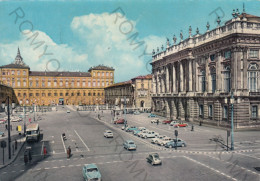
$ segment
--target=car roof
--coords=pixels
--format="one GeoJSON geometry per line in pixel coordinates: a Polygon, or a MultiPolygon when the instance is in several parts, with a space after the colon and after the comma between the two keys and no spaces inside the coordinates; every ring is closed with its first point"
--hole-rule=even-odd
{"type": "Polygon", "coordinates": [[[113,132],[110,130],[105,130],[105,132],[113,132]]]}
{"type": "Polygon", "coordinates": [[[86,164],[84,165],[87,169],[92,168],[99,168],[94,164],[86,164]]]}
{"type": "Polygon", "coordinates": [[[132,140],[126,140],[126,142],[135,142],[132,140]]]}

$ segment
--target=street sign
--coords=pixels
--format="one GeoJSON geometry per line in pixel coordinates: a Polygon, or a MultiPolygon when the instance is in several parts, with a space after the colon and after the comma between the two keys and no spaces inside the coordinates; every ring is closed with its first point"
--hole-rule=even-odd
{"type": "Polygon", "coordinates": [[[5,148],[6,146],[6,141],[2,140],[4,141],[1,141],[1,148],[5,148]]]}
{"type": "Polygon", "coordinates": [[[177,138],[178,134],[178,130],[175,130],[175,135],[177,138]]]}
{"type": "Polygon", "coordinates": [[[20,125],[18,125],[18,132],[21,132],[22,130],[22,126],[20,125]]]}

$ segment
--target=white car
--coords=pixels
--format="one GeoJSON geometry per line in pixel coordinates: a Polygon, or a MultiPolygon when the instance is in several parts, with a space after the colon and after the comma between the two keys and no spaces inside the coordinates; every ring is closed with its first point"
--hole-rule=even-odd
{"type": "Polygon", "coordinates": [[[144,130],[140,132],[136,135],[139,137],[143,137],[141,136],[149,131],[150,130],[144,130]]]}
{"type": "Polygon", "coordinates": [[[155,138],[155,133],[153,131],[149,131],[147,132],[143,134],[142,133],[142,138],[146,138],[144,139],[151,138],[155,138]]]}
{"type": "Polygon", "coordinates": [[[170,124],[170,126],[175,126],[173,125],[178,124],[178,122],[176,121],[172,121],[170,124]]]}
{"type": "Polygon", "coordinates": [[[67,110],[67,113],[70,113],[70,110],[67,110]]]}
{"type": "Polygon", "coordinates": [[[151,142],[151,143],[158,144],[159,140],[165,138],[163,137],[168,137],[165,135],[159,135],[159,136],[152,139],[151,142]]]}
{"type": "Polygon", "coordinates": [[[144,127],[139,127],[137,128],[141,131],[146,130],[146,128],[144,127]]]}
{"type": "Polygon", "coordinates": [[[113,138],[113,132],[110,130],[105,130],[104,135],[104,137],[109,138],[113,138]]]}
{"type": "Polygon", "coordinates": [[[13,122],[18,122],[22,120],[21,118],[14,116],[15,117],[10,117],[10,121],[13,122]]]}
{"type": "Polygon", "coordinates": [[[157,141],[159,142],[157,144],[161,146],[163,146],[168,142],[172,141],[173,140],[169,137],[165,137],[163,138],[157,141]]]}
{"type": "Polygon", "coordinates": [[[160,122],[158,118],[151,120],[151,123],[157,123],[158,120],[160,122]]]}

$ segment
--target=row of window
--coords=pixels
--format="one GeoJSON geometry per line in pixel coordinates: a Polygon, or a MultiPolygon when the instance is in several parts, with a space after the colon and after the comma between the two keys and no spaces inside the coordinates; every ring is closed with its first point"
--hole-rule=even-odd
{"type": "MultiPolygon", "coordinates": [[[[101,82],[92,82],[92,86],[94,87],[98,86],[97,87],[103,86],[103,87],[105,86],[105,82],[99,83],[101,82]]],[[[19,81],[17,81],[17,87],[21,87],[21,82],[19,81]]],[[[23,81],[23,87],[26,87],[27,86],[27,82],[25,81],[23,81]]],[[[12,87],[15,87],[16,85],[14,79],[12,82],[12,87]]],[[[37,87],[39,87],[39,83],[37,80],[35,83],[36,88],[37,87]]],[[[33,87],[33,82],[29,82],[29,86],[32,87],[33,87]]],[[[51,87],[51,82],[47,82],[47,86],[50,87],[51,87]]],[[[85,87],[86,87],[86,82],[82,82],[82,86],[85,87]]],[[[61,87],[63,86],[63,82],[59,82],[59,86],[61,87]]],[[[69,86],[69,82],[65,82],[65,86],[67,87],[69,86]]],[[[70,86],[74,87],[75,83],[73,82],[71,82],[70,86]]],[[[81,87],[80,82],[77,82],[77,87],[81,87]]],[[[45,87],[45,82],[42,82],[41,86],[44,87],[45,87]]],[[[91,87],[91,82],[88,82],[88,87],[91,87]]],[[[53,83],[56,88],[57,86],[57,82],[55,82],[53,83]]],[[[10,86],[10,81],[7,81],[7,85],[10,86]]],[[[106,82],[106,86],[110,85],[108,81],[106,82]]],[[[110,83],[112,84],[113,82],[111,81],[110,83]]]]}
{"type": "MultiPolygon", "coordinates": [[[[98,76],[102,76],[100,75],[105,76],[106,73],[107,78],[109,76],[109,72],[101,72],[103,73],[98,72],[97,75],[98,76]]],[[[113,73],[111,71],[110,74],[111,78],[113,75],[113,73]]],[[[96,76],[96,72],[95,73],[94,71],[93,76],[96,76]]]]}
{"type": "MultiPolygon", "coordinates": [[[[14,70],[10,71],[2,71],[2,75],[15,75],[15,71],[14,70]]],[[[19,70],[16,71],[17,73],[17,75],[21,75],[21,71],[19,70]]],[[[24,75],[26,75],[26,70],[23,70],[22,73],[24,75]]]]}
{"type": "MultiPolygon", "coordinates": [[[[81,96],[81,92],[80,94],[79,92],[77,93],[65,93],[65,96],[81,96]]],[[[97,95],[94,91],[93,96],[103,96],[103,93],[97,93],[97,95]]],[[[82,95],[85,96],[92,96],[92,93],[88,92],[90,93],[86,94],[85,91],[82,95]]],[[[30,98],[31,97],[34,97],[34,94],[33,93],[29,93],[30,98]]],[[[37,97],[40,96],[40,93],[35,93],[36,98],[37,97]]],[[[22,95],[21,93],[18,93],[18,97],[21,97],[22,95]]],[[[46,96],[46,95],[45,93],[41,93],[41,96],[46,96]]],[[[53,93],[48,93],[47,96],[52,96],[52,94],[53,93]]],[[[59,93],[59,96],[63,96],[64,95],[63,93],[59,93]]],[[[54,93],[53,95],[56,96],[58,96],[58,93],[54,93]]],[[[25,93],[23,93],[23,96],[26,97],[27,94],[25,93]]]]}
{"type": "MultiPolygon", "coordinates": [[[[258,66],[256,63],[253,63],[249,64],[247,76],[248,80],[248,87],[249,91],[253,92],[258,91],[258,73],[259,71],[258,66]]],[[[222,71],[223,77],[223,87],[225,92],[230,92],[231,88],[231,79],[230,66],[226,66],[224,69],[223,73],[222,71]]],[[[205,92],[206,90],[206,77],[205,70],[201,70],[201,74],[199,75],[200,85],[200,91],[205,92]]],[[[213,93],[215,92],[216,88],[216,71],[213,70],[211,75],[211,89],[213,93]]]]}
{"type": "MultiPolygon", "coordinates": [[[[26,75],[26,70],[24,70],[21,72],[20,70],[14,71],[16,70],[12,70],[10,71],[2,71],[2,75],[21,75],[21,73],[24,75],[26,75]]],[[[109,72],[100,72],[102,73],[98,72],[97,75],[98,76],[102,76],[100,75],[105,76],[106,74],[107,78],[109,76],[109,72]]],[[[111,73],[110,71],[110,77],[114,76],[113,75],[112,71],[111,73]]],[[[96,74],[94,71],[93,76],[96,76],[96,74]]]]}
{"type": "MultiPolygon", "coordinates": [[[[257,49],[250,49],[248,55],[249,58],[258,58],[259,56],[259,50],[257,49]]],[[[230,59],[231,57],[231,51],[229,50],[227,51],[225,51],[224,54],[224,58],[226,59],[230,59]]],[[[213,61],[215,61],[216,56],[214,55],[216,54],[211,54],[210,56],[210,60],[213,61]]]]}
{"type": "MultiPolygon", "coordinates": [[[[251,108],[251,118],[258,118],[258,106],[256,105],[252,105],[251,108]]],[[[223,112],[222,116],[224,119],[228,119],[228,107],[229,106],[225,105],[223,107],[223,112]]],[[[213,117],[213,105],[208,105],[208,117],[211,118],[213,117]]],[[[200,117],[204,117],[204,105],[199,105],[199,115],[200,117]]]]}

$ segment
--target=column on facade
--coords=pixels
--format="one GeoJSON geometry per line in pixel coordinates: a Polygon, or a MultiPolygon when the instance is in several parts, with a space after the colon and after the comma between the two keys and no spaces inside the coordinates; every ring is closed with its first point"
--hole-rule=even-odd
{"type": "Polygon", "coordinates": [[[153,85],[153,87],[152,91],[153,89],[153,94],[157,93],[156,90],[156,84],[157,86],[155,75],[153,73],[152,79],[153,85]]]}
{"type": "Polygon", "coordinates": [[[188,68],[189,72],[188,70],[189,78],[189,91],[192,91],[193,89],[192,85],[193,87],[193,79],[192,75],[193,77],[192,64],[192,60],[190,60],[192,59],[188,60],[188,68]]]}
{"type": "Polygon", "coordinates": [[[183,80],[184,82],[183,78],[184,80],[183,68],[183,64],[184,63],[180,62],[180,91],[181,93],[184,89],[184,83],[183,80]]]}
{"type": "Polygon", "coordinates": [[[236,58],[237,53],[235,49],[232,49],[231,52],[232,52],[231,59],[231,63],[230,61],[231,65],[230,69],[231,73],[231,90],[234,90],[235,88],[236,76],[235,78],[236,73],[235,68],[236,70],[237,61],[236,63],[237,58],[237,56],[236,58]]]}
{"type": "Polygon", "coordinates": [[[241,74],[241,65],[242,53],[240,48],[237,53],[237,60],[236,75],[237,79],[236,84],[236,90],[240,90],[242,89],[241,80],[242,79],[241,74]]]}
{"type": "Polygon", "coordinates": [[[199,74],[198,70],[199,72],[198,68],[199,66],[197,61],[195,59],[195,73],[196,77],[195,78],[196,82],[195,87],[195,91],[198,92],[199,90],[199,83],[200,85],[199,78],[199,74]]]}
{"type": "Polygon", "coordinates": [[[176,71],[174,63],[172,66],[172,89],[175,94],[176,91],[176,71]]]}
{"type": "Polygon", "coordinates": [[[220,101],[221,100],[216,100],[214,103],[213,108],[214,106],[213,112],[214,116],[213,114],[214,120],[215,121],[217,121],[217,126],[219,126],[220,122],[222,119],[222,107],[220,101]]]}
{"type": "Polygon", "coordinates": [[[209,69],[209,63],[208,65],[209,61],[209,57],[208,55],[205,59],[205,77],[206,83],[205,88],[205,92],[211,92],[211,75],[209,69]]]}
{"type": "Polygon", "coordinates": [[[171,104],[170,106],[170,100],[165,99],[167,100],[165,100],[166,108],[166,116],[169,120],[170,116],[170,108],[171,104]]]}
{"type": "Polygon", "coordinates": [[[179,101],[179,107],[178,105],[179,111],[179,115],[180,113],[179,118],[182,120],[186,119],[184,117],[185,112],[184,114],[184,106],[182,101],[183,101],[185,100],[181,99],[179,101]]]}
{"type": "Polygon", "coordinates": [[[246,90],[247,90],[247,69],[248,65],[247,60],[247,52],[248,48],[245,48],[243,51],[243,89],[246,90]]]}
{"type": "Polygon", "coordinates": [[[161,89],[160,80],[160,76],[157,70],[157,93],[161,93],[161,90],[160,92],[161,89]]]}
{"type": "Polygon", "coordinates": [[[221,52],[217,52],[216,55],[217,56],[216,59],[216,88],[217,92],[222,92],[222,83],[223,81],[221,72],[222,68],[221,63],[221,52]]]}
{"type": "Polygon", "coordinates": [[[164,92],[169,93],[169,84],[170,86],[169,81],[169,68],[167,65],[165,70],[166,72],[166,91],[164,92]]]}

